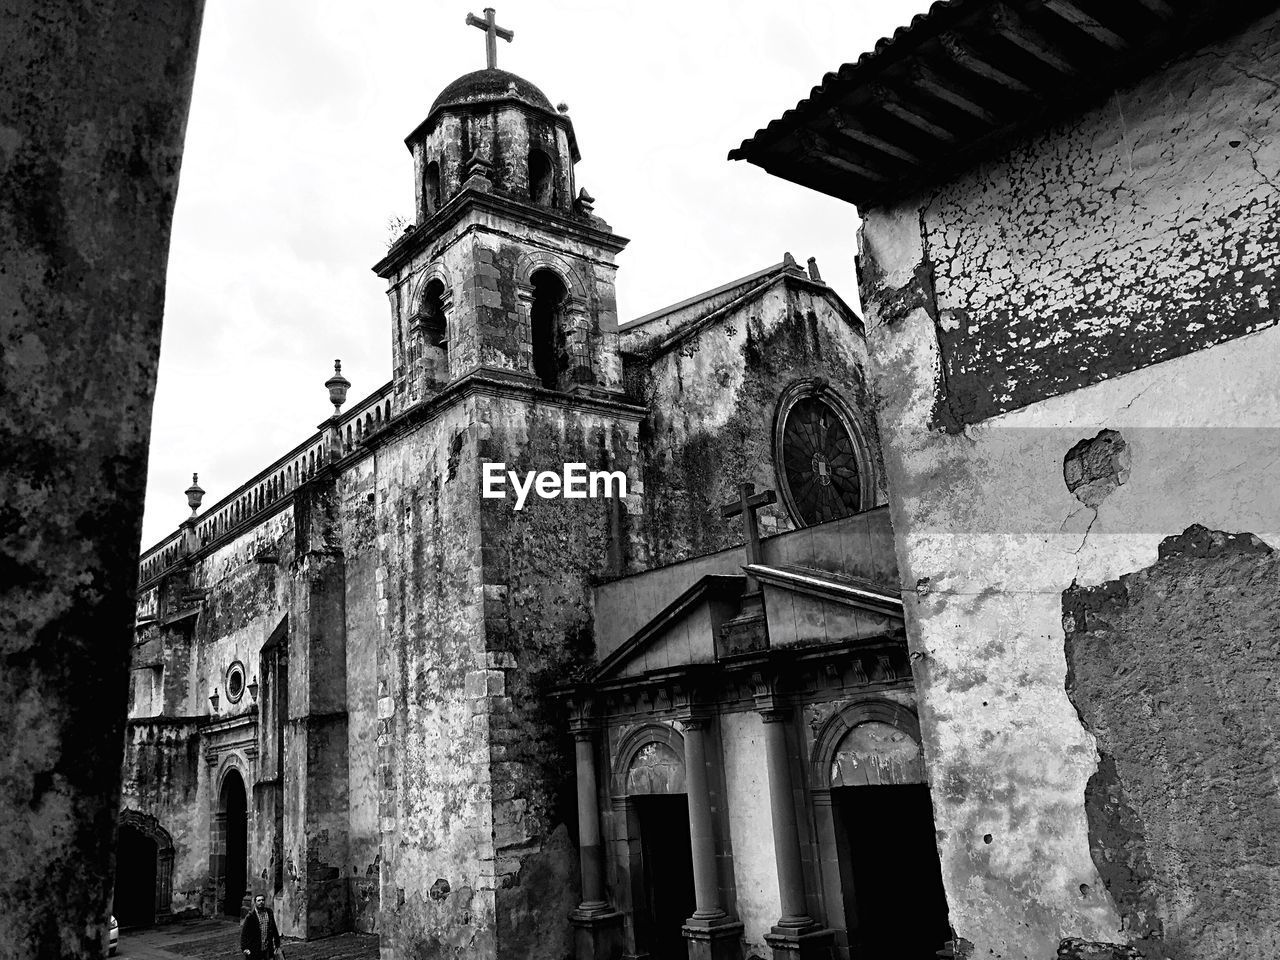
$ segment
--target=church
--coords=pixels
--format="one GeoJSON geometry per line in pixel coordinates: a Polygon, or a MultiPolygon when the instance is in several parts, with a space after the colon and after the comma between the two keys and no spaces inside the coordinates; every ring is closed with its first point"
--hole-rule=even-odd
{"type": "Polygon", "coordinates": [[[574,181],[580,146],[571,119],[529,81],[496,67],[496,40],[511,38],[486,10],[487,67],[449,82],[405,141],[412,158],[417,216],[372,269],[387,283],[392,378],[355,403],[339,364],[325,384],[333,413],[305,440],[209,507],[195,477],[186,493],[191,516],[141,557],[114,908],[123,925],[202,915],[240,916],[253,894],[266,894],[285,936],[311,939],[351,930],[378,934],[383,957],[636,958],[932,956],[951,939],[942,892],[862,320],[820,276],[791,257],[627,323],[617,317],[613,279],[625,244],[574,181]],[[485,487],[491,464],[513,478],[578,468],[624,481],[579,495],[542,483],[522,502],[485,487]]]}

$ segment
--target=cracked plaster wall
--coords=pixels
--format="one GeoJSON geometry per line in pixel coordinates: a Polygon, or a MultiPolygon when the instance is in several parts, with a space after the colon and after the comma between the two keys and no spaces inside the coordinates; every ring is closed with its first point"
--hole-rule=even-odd
{"type": "MultiPolygon", "coordinates": [[[[1089,114],[1058,126],[922,199],[864,213],[862,278],[892,515],[920,701],[921,723],[949,909],[957,934],[974,942],[974,957],[1052,958],[1062,937],[1126,942],[1119,906],[1091,857],[1084,791],[1099,767],[1098,744],[1067,696],[1062,597],[1069,585],[1091,586],[1153,564],[1160,541],[1196,523],[1280,543],[1280,441],[1273,361],[1280,351],[1274,296],[1277,137],[1280,34],[1274,14],[1249,33],[1172,64],[1089,114]],[[1093,508],[1076,499],[1064,483],[1064,456],[1106,428],[1120,432],[1130,458],[1128,478],[1093,508]]],[[[1246,941],[1234,956],[1271,956],[1246,941]]]]}

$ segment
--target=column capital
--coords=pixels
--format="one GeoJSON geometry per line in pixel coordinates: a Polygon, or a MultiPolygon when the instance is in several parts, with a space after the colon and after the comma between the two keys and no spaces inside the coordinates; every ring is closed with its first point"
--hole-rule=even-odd
{"type": "Polygon", "coordinates": [[[791,704],[773,701],[763,704],[757,699],[757,710],[763,723],[782,723],[790,720],[795,712],[791,704]]]}
{"type": "Polygon", "coordinates": [[[789,702],[785,701],[779,692],[776,677],[757,671],[751,675],[751,685],[756,708],[765,723],[781,722],[790,719],[794,708],[789,702]]]}
{"type": "Polygon", "coordinates": [[[705,731],[710,725],[715,716],[711,712],[701,710],[696,712],[690,712],[680,715],[676,718],[686,730],[697,731],[705,731]]]}

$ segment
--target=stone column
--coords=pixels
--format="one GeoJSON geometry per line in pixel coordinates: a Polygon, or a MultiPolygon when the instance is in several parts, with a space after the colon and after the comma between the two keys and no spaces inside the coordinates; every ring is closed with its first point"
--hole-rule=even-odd
{"type": "Polygon", "coordinates": [[[577,699],[571,703],[572,714],[571,727],[575,742],[575,748],[582,902],[570,917],[575,929],[575,960],[615,960],[622,955],[622,914],[613,908],[606,894],[604,879],[604,858],[601,838],[595,756],[596,728],[587,720],[592,706],[590,699],[577,699]]]}
{"type": "Polygon", "coordinates": [[[740,955],[739,942],[742,926],[726,914],[720,903],[714,831],[707,768],[706,736],[711,719],[705,715],[683,718],[687,792],[695,892],[695,911],[683,928],[688,944],[689,960],[728,960],[740,955]]]}
{"type": "Polygon", "coordinates": [[[765,939],[773,949],[774,960],[827,956],[833,937],[808,914],[801,852],[786,737],[786,722],[792,717],[792,707],[775,704],[771,695],[758,699],[763,725],[776,865],[782,915],[765,939]]]}

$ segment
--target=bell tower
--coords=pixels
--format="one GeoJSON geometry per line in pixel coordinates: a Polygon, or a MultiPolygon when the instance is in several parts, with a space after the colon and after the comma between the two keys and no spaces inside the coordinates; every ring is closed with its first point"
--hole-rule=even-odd
{"type": "Polygon", "coordinates": [[[398,956],[467,956],[492,960],[565,956],[573,951],[570,913],[579,905],[577,853],[573,846],[572,757],[550,705],[554,686],[593,660],[592,584],[645,562],[639,426],[645,411],[624,394],[614,283],[616,256],[628,243],[599,218],[573,176],[580,155],[572,121],[532,83],[495,65],[497,41],[512,38],[488,11],[467,21],[485,31],[489,65],[447,84],[405,141],[413,160],[416,219],[373,269],[388,282],[396,417],[372,442],[377,446],[376,489],[359,502],[376,513],[378,543],[378,803],[382,848],[380,875],[383,950],[398,956]],[[623,496],[536,495],[516,506],[514,496],[490,496],[481,468],[496,463],[520,477],[579,465],[627,478],[623,496]],[[530,927],[531,916],[566,918],[530,927]]]}
{"type": "Polygon", "coordinates": [[[397,395],[409,403],[431,398],[449,385],[478,372],[524,379],[547,390],[617,393],[622,385],[617,350],[614,256],[628,243],[593,213],[593,199],[575,184],[574,167],[581,157],[567,107],[558,108],[531,82],[496,66],[496,38],[511,39],[486,9],[486,19],[470,16],[467,23],[487,29],[490,66],[463,76],[446,86],[405,142],[413,158],[417,218],[373,269],[388,282],[393,316],[393,364],[397,395]]]}

